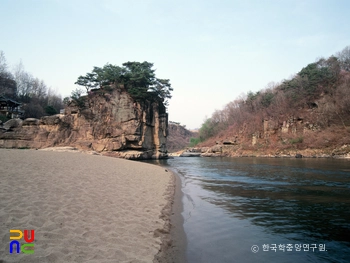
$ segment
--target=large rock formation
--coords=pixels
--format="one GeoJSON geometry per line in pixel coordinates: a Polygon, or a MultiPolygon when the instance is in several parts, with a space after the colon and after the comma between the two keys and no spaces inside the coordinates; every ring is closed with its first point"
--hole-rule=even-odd
{"type": "Polygon", "coordinates": [[[41,148],[57,146],[73,146],[85,150],[91,150],[121,157],[135,159],[163,158],[167,156],[166,142],[168,125],[168,117],[164,105],[160,102],[149,101],[135,102],[125,90],[121,89],[114,89],[108,92],[102,89],[91,92],[78,103],[73,101],[65,110],[65,114],[44,117],[40,119],[11,120],[0,127],[0,147],[7,148],[41,148]]]}

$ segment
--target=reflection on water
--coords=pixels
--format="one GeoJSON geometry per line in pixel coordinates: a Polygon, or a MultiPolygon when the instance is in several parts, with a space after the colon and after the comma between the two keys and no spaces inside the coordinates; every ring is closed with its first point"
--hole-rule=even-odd
{"type": "Polygon", "coordinates": [[[185,219],[184,227],[188,240],[188,250],[187,254],[189,262],[335,262],[350,262],[350,160],[314,159],[280,159],[248,158],[172,158],[162,163],[181,175],[182,179],[184,196],[184,210],[183,215],[185,219]],[[289,252],[277,251],[262,251],[262,244],[326,244],[326,251],[293,251],[289,252]],[[251,253],[251,245],[258,245],[261,250],[257,253],[251,253]]]}

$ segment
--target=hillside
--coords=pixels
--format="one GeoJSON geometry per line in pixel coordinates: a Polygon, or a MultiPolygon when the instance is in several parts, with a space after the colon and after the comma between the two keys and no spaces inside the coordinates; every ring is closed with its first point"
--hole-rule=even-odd
{"type": "Polygon", "coordinates": [[[172,122],[170,120],[168,127],[167,148],[169,152],[175,152],[183,149],[186,148],[189,144],[191,138],[194,137],[198,136],[198,133],[190,131],[185,128],[185,126],[178,124],[180,123],[172,122]]]}
{"type": "Polygon", "coordinates": [[[199,138],[201,142],[198,147],[210,147],[215,146],[221,154],[230,156],[245,155],[277,155],[292,156],[298,153],[308,156],[321,156],[344,155],[350,153],[350,47],[346,47],[343,51],[326,59],[322,58],[308,65],[289,80],[284,80],[280,83],[270,83],[267,88],[256,93],[250,92],[244,97],[230,102],[221,110],[215,111],[210,118],[205,121],[200,130],[199,138]]]}

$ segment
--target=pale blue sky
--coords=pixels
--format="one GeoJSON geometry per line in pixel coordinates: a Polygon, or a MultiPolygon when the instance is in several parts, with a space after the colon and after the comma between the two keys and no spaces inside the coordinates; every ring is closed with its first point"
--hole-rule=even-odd
{"type": "Polygon", "coordinates": [[[130,61],[146,61],[154,63],[157,77],[170,79],[174,90],[168,111],[170,120],[180,122],[190,128],[198,128],[206,116],[210,117],[215,109],[219,109],[243,93],[263,89],[271,81],[278,82],[291,76],[319,57],[327,57],[350,45],[350,0],[309,0],[305,1],[293,0],[250,1],[232,0],[179,0],[175,1],[159,0],[129,1],[109,0],[0,0],[0,50],[4,51],[8,64],[13,66],[22,60],[26,71],[43,80],[63,96],[67,96],[76,87],[74,83],[78,76],[91,71],[94,66],[102,66],[108,62],[117,65],[130,61]]]}

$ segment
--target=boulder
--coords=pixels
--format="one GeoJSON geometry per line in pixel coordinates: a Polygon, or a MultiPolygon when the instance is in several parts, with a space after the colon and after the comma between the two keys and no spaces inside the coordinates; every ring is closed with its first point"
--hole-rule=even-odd
{"type": "Polygon", "coordinates": [[[201,155],[201,153],[195,152],[184,152],[179,156],[182,157],[200,157],[201,155]]]}
{"type": "Polygon", "coordinates": [[[60,119],[60,115],[54,115],[52,116],[46,116],[41,118],[40,123],[40,124],[45,125],[53,125],[57,124],[61,121],[60,119]]]}
{"type": "Polygon", "coordinates": [[[28,126],[39,125],[40,120],[35,118],[28,118],[24,120],[22,124],[22,126],[28,126]]]}
{"type": "Polygon", "coordinates": [[[6,130],[11,130],[15,128],[17,128],[21,126],[23,121],[20,119],[12,119],[8,121],[3,124],[3,128],[6,130]]]}
{"type": "Polygon", "coordinates": [[[213,153],[219,153],[217,152],[221,153],[222,151],[222,146],[218,145],[216,145],[212,147],[211,146],[210,151],[213,153]]]}
{"type": "Polygon", "coordinates": [[[218,157],[223,156],[219,153],[212,153],[208,152],[207,153],[203,153],[202,152],[201,157],[218,157]]]}
{"type": "Polygon", "coordinates": [[[96,151],[97,152],[101,152],[105,149],[105,145],[101,143],[95,142],[93,142],[92,145],[92,150],[96,151]]]}

